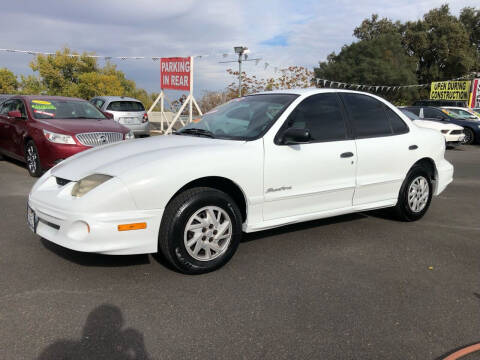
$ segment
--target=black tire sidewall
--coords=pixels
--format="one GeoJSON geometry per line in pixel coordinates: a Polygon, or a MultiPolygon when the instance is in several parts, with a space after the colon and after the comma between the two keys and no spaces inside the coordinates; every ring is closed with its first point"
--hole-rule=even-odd
{"type": "Polygon", "coordinates": [[[176,267],[183,272],[192,274],[212,271],[222,266],[229,261],[235,252],[240,242],[242,230],[241,225],[241,216],[238,207],[228,195],[220,191],[212,189],[195,194],[178,207],[170,224],[166,224],[169,228],[167,241],[169,254],[176,267]],[[221,208],[227,212],[232,222],[232,237],[228,249],[220,256],[210,261],[200,261],[195,259],[188,254],[184,244],[184,235],[185,227],[188,221],[193,214],[200,209],[207,206],[216,206],[221,208]]]}
{"type": "Polygon", "coordinates": [[[464,128],[464,133],[467,134],[467,132],[468,132],[470,136],[470,140],[468,142],[464,142],[465,145],[469,145],[474,143],[475,141],[475,136],[473,130],[469,128],[464,128]]]}
{"type": "Polygon", "coordinates": [[[40,158],[37,147],[36,146],[34,142],[30,140],[31,141],[28,141],[25,147],[25,160],[27,161],[28,147],[32,146],[36,154],[36,170],[35,172],[31,172],[29,167],[28,166],[28,161],[27,164],[27,169],[29,173],[32,177],[39,177],[42,175],[43,171],[41,165],[40,158]]]}
{"type": "Polygon", "coordinates": [[[433,194],[433,188],[431,178],[427,171],[420,167],[414,167],[409,173],[403,184],[401,189],[400,194],[399,204],[400,210],[404,218],[409,221],[414,221],[419,219],[423,217],[428,210],[430,205],[433,194]],[[429,194],[426,206],[419,212],[413,212],[410,208],[408,204],[408,190],[410,186],[414,179],[419,176],[423,176],[427,181],[429,188],[429,194]]]}

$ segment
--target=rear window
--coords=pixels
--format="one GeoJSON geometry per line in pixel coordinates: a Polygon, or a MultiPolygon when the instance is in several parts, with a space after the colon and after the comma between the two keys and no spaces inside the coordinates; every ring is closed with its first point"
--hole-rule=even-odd
{"type": "Polygon", "coordinates": [[[130,112],[134,112],[145,111],[143,104],[139,102],[135,101],[113,101],[108,105],[107,110],[118,111],[130,112]]]}

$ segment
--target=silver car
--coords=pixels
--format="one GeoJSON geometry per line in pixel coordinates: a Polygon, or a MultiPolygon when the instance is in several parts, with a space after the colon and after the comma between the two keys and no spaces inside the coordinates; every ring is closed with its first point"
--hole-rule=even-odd
{"type": "Polygon", "coordinates": [[[129,129],[131,129],[136,137],[141,136],[149,136],[149,122],[147,113],[142,103],[138,100],[133,98],[117,96],[99,96],[91,99],[90,102],[102,111],[113,115],[113,119],[129,129]]]}

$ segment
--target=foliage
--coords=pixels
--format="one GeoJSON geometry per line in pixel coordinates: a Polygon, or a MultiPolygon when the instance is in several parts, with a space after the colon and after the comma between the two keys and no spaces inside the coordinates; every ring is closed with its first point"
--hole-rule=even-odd
{"type": "Polygon", "coordinates": [[[19,85],[16,77],[15,74],[6,68],[0,68],[0,94],[6,94],[15,93],[17,90],[19,85]]]}
{"type": "MultiPolygon", "coordinates": [[[[339,54],[332,53],[314,69],[316,78],[327,79],[341,82],[371,85],[404,85],[429,83],[433,81],[447,80],[468,75],[475,70],[479,70],[480,54],[480,10],[472,8],[464,8],[459,17],[452,15],[447,4],[426,13],[421,20],[406,23],[394,22],[386,18],[381,18],[376,14],[365,20],[353,31],[358,41],[351,44],[343,46],[339,54]]],[[[407,103],[415,99],[428,97],[428,88],[406,89],[396,92],[382,93],[382,95],[398,103],[407,103]]]]}

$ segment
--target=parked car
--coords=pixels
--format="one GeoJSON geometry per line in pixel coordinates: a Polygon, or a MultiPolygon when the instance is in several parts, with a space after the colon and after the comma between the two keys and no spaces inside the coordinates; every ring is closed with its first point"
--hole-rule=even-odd
{"type": "Polygon", "coordinates": [[[0,103],[1,103],[10,98],[14,96],[15,95],[1,94],[0,95],[0,103]]]}
{"type": "Polygon", "coordinates": [[[91,99],[90,102],[100,109],[102,111],[107,112],[113,115],[113,119],[116,121],[132,130],[135,136],[148,136],[150,135],[148,115],[143,104],[138,100],[133,98],[116,96],[100,96],[91,99]]]}
{"type": "Polygon", "coordinates": [[[425,100],[418,100],[414,102],[413,106],[431,106],[435,107],[450,106],[454,106],[465,107],[466,105],[466,101],[452,100],[435,100],[427,99],[425,100]]]}
{"type": "Polygon", "coordinates": [[[475,120],[470,119],[466,119],[460,116],[448,111],[444,109],[426,106],[425,107],[417,106],[408,106],[404,108],[418,116],[422,119],[434,119],[438,120],[452,123],[463,127],[465,136],[462,144],[472,144],[480,140],[480,122],[475,120]]]}
{"type": "Polygon", "coordinates": [[[77,153],[97,146],[120,141],[134,137],[129,130],[110,119],[87,101],[74,98],[46,96],[16,96],[2,103],[0,107],[0,153],[27,163],[27,168],[31,176],[37,177],[41,175],[43,171],[52,167],[61,161],[77,153]]]}
{"type": "Polygon", "coordinates": [[[459,107],[454,107],[446,106],[441,108],[444,109],[454,114],[466,119],[479,120],[480,120],[479,116],[475,114],[475,112],[468,108],[459,107]]]}
{"type": "Polygon", "coordinates": [[[463,127],[450,123],[433,119],[422,119],[415,114],[409,111],[404,108],[399,108],[402,112],[412,120],[414,124],[421,127],[433,129],[439,131],[445,137],[445,141],[447,146],[457,146],[463,143],[464,136],[463,127]]]}
{"type": "Polygon", "coordinates": [[[73,250],[106,254],[131,254],[161,252],[177,270],[187,273],[200,273],[213,270],[225,264],[232,256],[240,243],[242,232],[252,232],[294,223],[372,209],[392,207],[401,220],[416,221],[426,213],[433,195],[439,195],[453,179],[453,167],[444,157],[445,152],[444,137],[437,131],[416,126],[394,106],[381,98],[367,93],[329,89],[292,89],[258,94],[233,100],[207,113],[197,122],[189,124],[174,134],[118,144],[82,153],[61,163],[45,174],[32,188],[28,201],[28,219],[31,229],[45,239],[73,250]]]}

